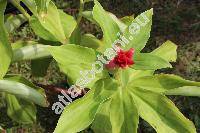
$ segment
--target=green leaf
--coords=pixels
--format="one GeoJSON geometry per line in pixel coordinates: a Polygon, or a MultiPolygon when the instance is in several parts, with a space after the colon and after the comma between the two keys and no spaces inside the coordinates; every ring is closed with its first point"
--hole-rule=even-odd
{"type": "Polygon", "coordinates": [[[72,33],[70,38],[69,39],[70,44],[73,44],[80,45],[81,41],[81,31],[79,27],[76,27],[74,31],[72,33]]]}
{"type": "Polygon", "coordinates": [[[150,9],[136,17],[128,27],[125,31],[124,34],[125,38],[129,40],[129,42],[126,47],[125,49],[127,49],[134,48],[136,52],[138,52],[139,53],[145,46],[150,36],[150,34],[152,22],[153,9],[150,9]]]}
{"type": "Polygon", "coordinates": [[[47,12],[43,12],[39,14],[36,16],[38,19],[41,25],[49,32],[58,40],[62,43],[64,44],[66,43],[66,39],[64,31],[62,26],[59,12],[57,8],[53,2],[50,2],[48,8],[47,12]]]}
{"type": "Polygon", "coordinates": [[[110,99],[106,101],[100,105],[98,111],[92,124],[92,127],[91,127],[95,132],[96,133],[110,133],[112,132],[112,128],[110,120],[110,107],[111,101],[110,99]],[[103,124],[98,124],[101,123],[103,124]]]}
{"type": "Polygon", "coordinates": [[[183,86],[185,87],[181,87],[174,89],[168,90],[163,93],[166,95],[175,95],[190,96],[196,96],[200,97],[200,87],[194,86],[183,86]]]}
{"type": "Polygon", "coordinates": [[[95,52],[93,49],[80,46],[71,44],[66,44],[68,45],[56,46],[48,47],[49,51],[53,57],[58,63],[61,70],[62,71],[66,74],[73,83],[79,78],[80,78],[80,73],[78,72],[85,70],[91,70],[92,63],[95,61],[96,57],[95,52]]]}
{"type": "Polygon", "coordinates": [[[13,50],[13,57],[12,62],[15,62],[25,60],[30,60],[34,59],[47,58],[51,55],[50,54],[47,50],[47,48],[50,46],[47,46],[39,44],[35,44],[33,45],[27,46],[17,49],[13,50]]]}
{"type": "Polygon", "coordinates": [[[128,26],[131,25],[132,21],[133,23],[134,17],[132,16],[126,16],[122,18],[121,17],[121,21],[128,26]]]}
{"type": "Polygon", "coordinates": [[[120,86],[118,89],[117,93],[113,94],[113,95],[110,100],[104,103],[102,103],[101,107],[98,112],[94,122],[92,125],[92,129],[93,128],[95,132],[100,133],[108,133],[112,132],[113,133],[137,133],[137,127],[139,120],[139,116],[134,102],[132,98],[128,92],[126,86],[129,81],[128,77],[127,79],[129,73],[126,72],[128,72],[127,70],[124,74],[124,71],[120,70],[117,76],[118,83],[120,86]],[[103,123],[103,126],[100,126],[99,123],[103,123]]]}
{"type": "Polygon", "coordinates": [[[103,48],[103,52],[106,48],[110,48],[111,46],[118,37],[117,34],[120,30],[120,29],[117,24],[112,18],[103,8],[98,1],[95,0],[95,5],[93,9],[93,17],[95,20],[100,26],[102,30],[104,35],[103,36],[103,41],[104,45],[103,48]]]}
{"type": "Polygon", "coordinates": [[[61,22],[65,35],[66,38],[69,38],[70,37],[72,33],[75,29],[77,25],[77,23],[73,16],[67,14],[61,10],[57,10],[59,11],[59,14],[61,22]]]}
{"type": "Polygon", "coordinates": [[[124,110],[123,108],[124,121],[121,129],[121,133],[137,133],[137,130],[139,122],[139,116],[137,108],[134,101],[133,100],[131,96],[127,91],[125,94],[124,92],[123,98],[123,102],[124,108],[123,106],[124,110]]]}
{"type": "Polygon", "coordinates": [[[19,0],[23,2],[34,15],[35,15],[39,14],[37,12],[37,5],[35,1],[36,0],[19,0]]]}
{"type": "Polygon", "coordinates": [[[84,4],[85,3],[93,1],[94,0],[84,0],[84,4]]]}
{"type": "Polygon", "coordinates": [[[30,82],[24,78],[19,76],[13,75],[9,75],[5,77],[4,80],[0,80],[0,90],[1,92],[5,92],[11,94],[12,94],[20,98],[22,98],[30,101],[44,107],[48,106],[48,103],[45,95],[42,89],[38,87],[37,87],[30,82]]]}
{"type": "Polygon", "coordinates": [[[148,53],[140,53],[142,54],[137,54],[135,55],[133,61],[134,59],[135,64],[131,67],[134,69],[145,70],[155,70],[163,68],[172,67],[170,63],[167,61],[163,59],[162,58],[152,54],[148,53]]]}
{"type": "Polygon", "coordinates": [[[12,50],[8,39],[8,35],[4,24],[4,13],[7,3],[7,1],[5,0],[1,0],[0,3],[0,54],[1,52],[0,61],[0,79],[2,79],[7,72],[8,69],[11,61],[12,55],[12,50]]]}
{"type": "Polygon", "coordinates": [[[137,129],[139,121],[139,116],[134,102],[132,99],[132,98],[127,90],[127,85],[133,80],[131,75],[132,75],[132,68],[124,70],[122,69],[118,70],[118,71],[115,76],[118,81],[118,82],[120,85],[118,92],[119,93],[112,97],[111,101],[110,112],[110,117],[112,128],[112,132],[115,133],[137,133],[137,129]],[[120,113],[118,115],[116,114],[115,113],[120,113]],[[111,108],[114,106],[116,108],[111,108]],[[116,112],[114,113],[113,113],[111,112],[116,112]],[[118,103],[118,107],[117,105],[118,103]],[[114,122],[114,126],[113,124],[114,122]]]}
{"type": "Polygon", "coordinates": [[[81,37],[81,41],[80,45],[85,47],[92,48],[96,50],[97,49],[101,46],[103,45],[101,41],[96,38],[96,37],[91,34],[85,34],[81,37]]]}
{"type": "MultiPolygon", "coordinates": [[[[164,59],[165,60],[169,62],[172,62],[176,60],[177,56],[177,51],[176,53],[177,46],[173,43],[169,41],[167,41],[158,48],[156,49],[152,52],[150,53],[164,59]]],[[[129,78],[129,82],[131,82],[131,81],[141,77],[148,76],[152,76],[154,72],[154,69],[153,71],[151,70],[134,70],[130,68],[127,69],[123,71],[128,71],[126,70],[130,71],[128,72],[130,76],[129,78]]]]}
{"type": "Polygon", "coordinates": [[[5,22],[5,26],[9,34],[10,33],[11,33],[21,26],[21,25],[27,21],[26,17],[24,15],[20,14],[16,15],[9,15],[5,22]]]}
{"type": "Polygon", "coordinates": [[[193,124],[193,123],[183,116],[176,106],[166,97],[162,95],[149,91],[144,90],[140,88],[140,89],[129,86],[131,87],[130,90],[135,103],[136,103],[140,117],[141,117],[146,121],[159,133],[186,133],[184,132],[191,133],[196,133],[196,130],[194,125],[193,124]]]}
{"type": "Polygon", "coordinates": [[[33,76],[42,77],[46,75],[47,74],[47,70],[52,60],[52,58],[43,58],[45,59],[41,59],[33,60],[31,62],[31,68],[32,74],[33,76]]]}
{"type": "Polygon", "coordinates": [[[92,125],[92,129],[96,132],[95,133],[119,133],[137,133],[137,129],[139,121],[139,116],[134,102],[129,93],[123,92],[123,97],[120,98],[120,97],[116,95],[112,97],[112,99],[102,104],[99,109],[94,121],[92,125]],[[103,124],[98,124],[101,123],[103,124]]]}
{"type": "MultiPolygon", "coordinates": [[[[127,28],[127,25],[124,23],[113,14],[109,12],[105,12],[110,16],[111,20],[112,18],[114,22],[115,21],[119,27],[122,32],[127,28]]],[[[93,17],[93,15],[92,11],[85,11],[83,12],[82,13],[83,17],[84,17],[93,23],[99,26],[99,25],[95,20],[93,17]]]]}
{"type": "Polygon", "coordinates": [[[99,24],[94,20],[93,16],[92,11],[84,11],[81,13],[83,17],[87,19],[94,24],[98,25],[99,27],[99,24]]]}
{"type": "Polygon", "coordinates": [[[67,107],[66,107],[59,120],[56,128],[54,132],[57,133],[64,133],[62,132],[69,133],[75,133],[80,131],[84,129],[90,125],[94,119],[97,111],[101,103],[110,97],[116,90],[118,86],[117,85],[116,81],[112,79],[103,79],[96,82],[96,83],[93,88],[93,89],[88,92],[83,98],[79,99],[72,103],[67,107]],[[65,120],[68,119],[67,121],[65,120]]]}
{"type": "Polygon", "coordinates": [[[49,4],[51,0],[34,0],[37,6],[37,9],[38,13],[47,11],[48,9],[49,4]]]}
{"type": "Polygon", "coordinates": [[[33,17],[32,15],[29,21],[31,27],[36,34],[37,35],[42,38],[46,40],[57,41],[59,40],[57,39],[56,39],[54,35],[50,33],[47,29],[44,28],[36,16],[33,15],[33,17]]]}
{"type": "Polygon", "coordinates": [[[23,47],[32,45],[37,44],[39,44],[37,42],[33,41],[28,41],[20,40],[15,41],[17,42],[11,43],[11,46],[14,51],[15,50],[19,49],[23,47]]]}
{"type": "Polygon", "coordinates": [[[35,105],[30,102],[27,101],[23,99],[15,97],[14,95],[6,94],[5,96],[7,107],[7,112],[8,116],[18,123],[29,124],[36,122],[36,110],[37,112],[35,105]]]}
{"type": "Polygon", "coordinates": [[[46,12],[47,12],[49,4],[51,3],[51,0],[19,0],[21,1],[27,6],[32,13],[36,16],[41,13],[46,12]]]}
{"type": "Polygon", "coordinates": [[[177,44],[176,46],[173,42],[169,41],[167,41],[164,43],[159,47],[150,53],[152,53],[152,54],[160,57],[167,61],[171,62],[175,62],[177,58],[177,50],[176,52],[177,48],[177,44]]]}
{"type": "Polygon", "coordinates": [[[120,78],[124,80],[124,82],[125,86],[129,84],[130,83],[132,83],[132,81],[142,77],[148,76],[152,76],[153,74],[154,73],[150,70],[135,70],[131,68],[126,68],[128,69],[124,69],[121,74],[123,78],[120,78]]]}
{"type": "MultiPolygon", "coordinates": [[[[170,41],[168,41],[166,42],[152,52],[150,53],[164,59],[165,60],[169,62],[171,62],[176,61],[177,55],[177,51],[176,53],[177,46],[173,43],[170,41]]],[[[152,76],[154,72],[154,69],[153,71],[151,70],[133,70],[132,68],[132,71],[129,67],[129,74],[130,72],[129,76],[130,74],[129,82],[131,82],[131,81],[141,77],[148,76],[152,76]]],[[[127,70],[126,68],[125,72],[127,70]]]]}
{"type": "Polygon", "coordinates": [[[65,38],[69,38],[74,30],[77,24],[73,16],[71,16],[63,12],[63,11],[56,8],[55,5],[51,4],[51,6],[49,9],[49,14],[48,13],[44,14],[44,13],[39,15],[41,16],[39,18],[38,15],[35,15],[31,16],[30,21],[29,19],[30,25],[36,34],[40,37],[46,40],[54,41],[58,41],[62,42],[62,40],[63,38],[66,42],[65,38]],[[58,25],[55,23],[50,21],[53,21],[53,19],[59,19],[58,20],[54,21],[58,23],[58,25]],[[54,12],[54,14],[50,15],[51,12],[54,12]],[[57,34],[57,32],[60,33],[60,36],[57,34]],[[62,36],[61,35],[64,34],[64,37],[62,36]],[[53,15],[55,15],[56,17],[54,18],[54,16],[53,15]],[[44,15],[43,17],[40,15],[44,15]]]}
{"type": "Polygon", "coordinates": [[[127,27],[127,25],[125,24],[113,14],[109,12],[106,13],[114,20],[112,21],[115,21],[120,29],[121,32],[124,32],[127,27]]]}
{"type": "Polygon", "coordinates": [[[122,125],[123,125],[124,120],[124,116],[123,112],[124,114],[123,102],[122,91],[118,91],[112,98],[111,100],[110,109],[110,120],[112,128],[112,133],[120,133],[122,125]]]}
{"type": "Polygon", "coordinates": [[[137,110],[137,109],[133,100],[131,96],[126,92],[128,91],[124,90],[126,88],[122,88],[122,92],[118,91],[119,93],[112,97],[110,107],[110,119],[112,127],[112,133],[137,133],[137,129],[139,121],[139,116],[137,110]]]}
{"type": "Polygon", "coordinates": [[[182,94],[187,95],[187,93],[185,93],[186,89],[184,86],[188,86],[187,88],[188,88],[188,96],[192,96],[192,93],[194,96],[198,96],[199,92],[200,91],[196,91],[196,93],[195,95],[193,91],[197,90],[196,86],[200,86],[200,82],[197,82],[186,80],[180,77],[175,75],[163,74],[158,74],[158,75],[142,77],[137,79],[133,81],[132,81],[131,85],[135,87],[140,87],[147,90],[154,91],[154,92],[168,94],[167,91],[168,93],[173,95],[173,91],[174,93],[174,95],[182,94]],[[193,86],[194,86],[194,88],[192,87],[189,89],[189,86],[193,86]],[[183,91],[181,94],[181,90],[183,91]]]}

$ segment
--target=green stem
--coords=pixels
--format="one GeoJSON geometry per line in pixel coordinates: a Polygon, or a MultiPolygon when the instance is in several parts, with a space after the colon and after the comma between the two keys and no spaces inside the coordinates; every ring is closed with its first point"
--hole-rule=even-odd
{"type": "Polygon", "coordinates": [[[30,16],[20,4],[21,3],[17,0],[10,0],[10,2],[23,14],[28,20],[30,17],[30,16]]]}
{"type": "Polygon", "coordinates": [[[114,72],[114,77],[118,82],[119,85],[122,86],[121,75],[121,71],[122,71],[119,67],[118,71],[117,69],[115,73],[114,72]]]}
{"type": "Polygon", "coordinates": [[[82,18],[82,13],[84,9],[84,0],[80,0],[80,5],[79,12],[77,20],[77,27],[80,23],[82,18]]]}
{"type": "Polygon", "coordinates": [[[50,47],[47,45],[36,44],[34,45],[27,46],[14,50],[13,53],[13,57],[12,62],[16,62],[24,60],[31,60],[45,58],[51,57],[50,53],[47,51],[47,47],[50,47]]]}

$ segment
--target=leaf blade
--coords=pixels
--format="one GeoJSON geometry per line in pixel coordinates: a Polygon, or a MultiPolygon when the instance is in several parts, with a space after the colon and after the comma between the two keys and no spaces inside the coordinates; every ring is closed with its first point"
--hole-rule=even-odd
{"type": "Polygon", "coordinates": [[[196,130],[194,124],[182,115],[176,107],[169,99],[164,96],[153,92],[140,89],[136,88],[131,88],[133,89],[129,89],[132,91],[132,95],[137,106],[140,116],[145,120],[159,133],[169,133],[167,132],[174,133],[181,132],[196,133],[196,130]]]}
{"type": "Polygon", "coordinates": [[[6,94],[5,97],[7,105],[7,113],[10,118],[11,118],[15,121],[19,123],[27,124],[31,124],[35,122],[36,120],[36,111],[37,113],[35,105],[30,102],[27,101],[23,99],[18,98],[13,95],[9,94],[6,94]]]}
{"type": "Polygon", "coordinates": [[[1,92],[5,92],[16,96],[18,97],[32,101],[32,102],[44,107],[47,107],[48,105],[48,104],[45,93],[40,89],[42,88],[37,87],[30,82],[24,78],[16,75],[5,75],[7,76],[3,79],[5,80],[0,80],[0,90],[1,92]]]}
{"type": "Polygon", "coordinates": [[[2,0],[1,2],[0,0],[0,54],[1,52],[0,60],[1,64],[0,62],[0,79],[2,79],[5,75],[6,74],[8,69],[11,62],[12,56],[12,49],[9,42],[8,37],[8,36],[4,23],[4,13],[7,3],[7,1],[6,0],[2,0]]]}
{"type": "Polygon", "coordinates": [[[104,45],[102,49],[103,49],[103,52],[106,48],[110,48],[111,46],[118,37],[117,38],[117,34],[120,30],[117,24],[111,17],[103,8],[98,1],[94,0],[95,4],[93,8],[93,17],[100,26],[101,27],[104,34],[103,39],[104,45]]]}
{"type": "Polygon", "coordinates": [[[115,91],[117,87],[117,82],[112,79],[102,79],[97,82],[92,90],[91,90],[82,98],[72,103],[67,107],[66,107],[59,120],[56,128],[54,132],[56,133],[60,133],[64,132],[69,133],[73,133],[78,132],[84,129],[91,124],[101,103],[110,97],[115,91]],[[68,118],[73,115],[73,118],[66,122],[66,118],[68,118]],[[103,86],[106,84],[107,84],[107,86],[103,86]]]}
{"type": "Polygon", "coordinates": [[[137,54],[135,55],[133,61],[134,59],[135,64],[132,66],[130,66],[134,69],[139,70],[155,70],[163,68],[172,67],[170,63],[167,61],[159,57],[149,53],[140,53],[142,54],[137,54]]]}

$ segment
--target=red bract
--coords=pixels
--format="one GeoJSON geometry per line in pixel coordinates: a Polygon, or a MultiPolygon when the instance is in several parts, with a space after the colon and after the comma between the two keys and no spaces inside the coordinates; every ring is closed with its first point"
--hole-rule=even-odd
{"type": "Polygon", "coordinates": [[[106,65],[107,68],[112,69],[119,67],[121,68],[125,68],[130,66],[134,64],[133,58],[134,50],[133,48],[129,49],[128,51],[124,51],[120,49],[120,50],[117,54],[117,55],[114,59],[109,62],[110,63],[106,65]]]}

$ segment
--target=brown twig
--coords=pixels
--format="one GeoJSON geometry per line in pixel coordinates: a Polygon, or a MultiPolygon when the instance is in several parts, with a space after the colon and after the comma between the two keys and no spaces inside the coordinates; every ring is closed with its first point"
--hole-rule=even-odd
{"type": "MultiPolygon", "coordinates": [[[[52,94],[57,94],[62,92],[60,91],[64,91],[66,94],[70,95],[70,93],[67,88],[64,88],[58,87],[54,85],[48,85],[38,84],[36,85],[42,88],[47,92],[45,93],[52,94]]],[[[80,95],[80,96],[84,96],[88,91],[88,89],[86,88],[84,89],[83,89],[80,95]]]]}

